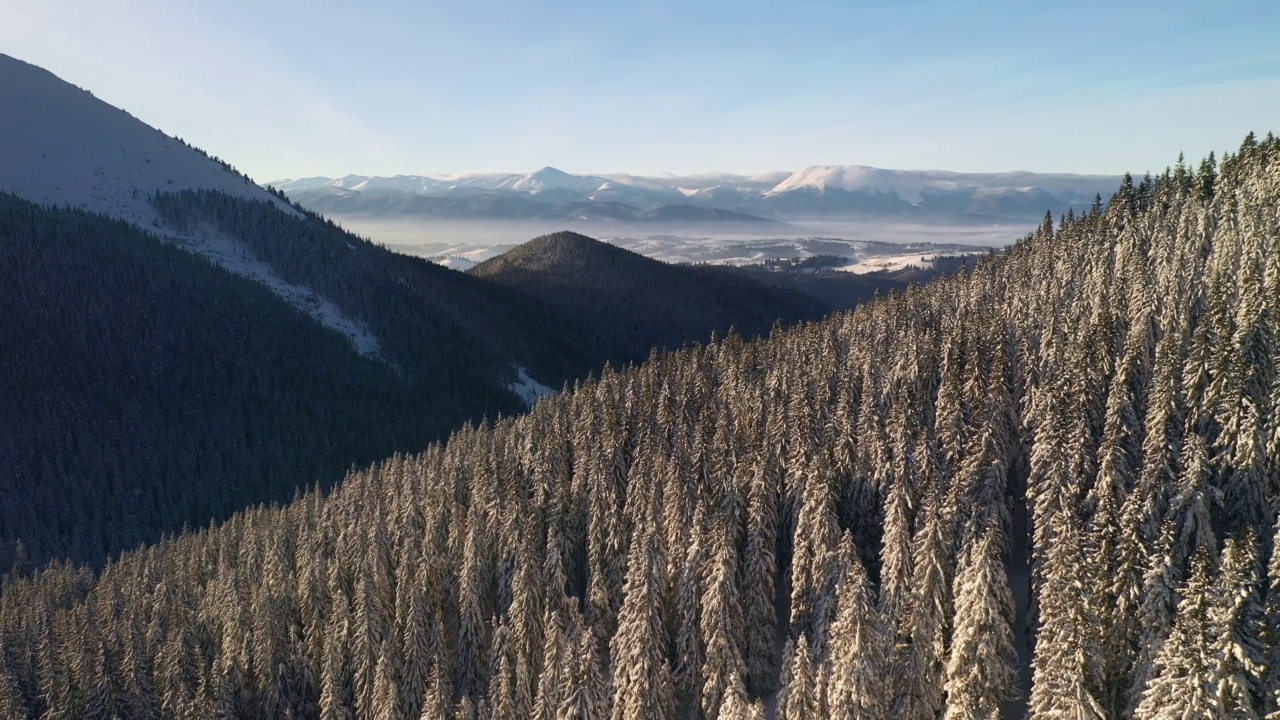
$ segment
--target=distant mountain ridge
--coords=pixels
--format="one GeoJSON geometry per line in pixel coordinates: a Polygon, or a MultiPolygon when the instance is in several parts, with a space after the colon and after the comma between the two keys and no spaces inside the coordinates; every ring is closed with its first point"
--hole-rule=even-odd
{"type": "MultiPolygon", "coordinates": [[[[620,203],[644,211],[677,205],[710,208],[777,220],[824,216],[883,216],[1035,219],[1047,210],[1056,213],[1089,206],[1098,194],[1109,194],[1120,179],[1116,176],[1018,172],[985,173],[891,170],[855,165],[808,167],[800,170],[749,176],[718,173],[692,176],[574,175],[549,166],[528,174],[499,173],[487,174],[315,177],[269,183],[305,206],[333,214],[390,217],[405,215],[484,219],[513,219],[512,211],[498,209],[499,201],[457,203],[444,212],[437,203],[413,198],[498,198],[521,207],[524,217],[552,217],[566,203],[620,203]]],[[[723,221],[727,218],[705,217],[702,221],[723,221]]],[[[638,215],[627,220],[642,221],[648,219],[638,215]]]]}
{"type": "MultiPolygon", "coordinates": [[[[655,205],[639,200],[640,206],[612,199],[602,193],[582,198],[557,190],[550,190],[539,193],[468,188],[443,191],[438,194],[413,193],[390,189],[355,190],[331,185],[290,196],[312,211],[336,217],[350,217],[568,221],[597,221],[651,225],[684,222],[732,223],[759,226],[779,225],[778,221],[746,213],[687,202],[655,205]]],[[[378,185],[365,180],[360,186],[378,185]]]]}

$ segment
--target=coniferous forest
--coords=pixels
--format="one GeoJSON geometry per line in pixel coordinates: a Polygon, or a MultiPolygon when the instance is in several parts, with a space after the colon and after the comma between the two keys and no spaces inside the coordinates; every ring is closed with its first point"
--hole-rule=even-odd
{"type": "Polygon", "coordinates": [[[48,718],[722,718],[994,718],[1280,718],[1280,463],[1280,140],[1249,137],[1236,153],[1122,186],[1109,202],[1061,219],[969,271],[750,343],[734,335],[585,383],[515,419],[459,430],[445,443],[354,473],[330,493],[310,492],[286,506],[249,509],[226,523],[122,556],[98,573],[64,564],[6,583],[0,596],[0,716],[48,718]]]}

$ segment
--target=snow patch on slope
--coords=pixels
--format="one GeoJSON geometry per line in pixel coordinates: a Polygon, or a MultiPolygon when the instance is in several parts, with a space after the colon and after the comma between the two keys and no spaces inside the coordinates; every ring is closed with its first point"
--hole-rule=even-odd
{"type": "Polygon", "coordinates": [[[289,283],[278,275],[271,266],[255,257],[250,250],[232,238],[207,225],[199,231],[179,234],[166,233],[166,240],[177,247],[210,260],[214,264],[236,275],[253,280],[263,285],[297,309],[323,325],[340,333],[350,341],[357,352],[367,357],[379,357],[381,343],[366,324],[347,315],[336,305],[306,286],[289,283]]]}
{"type": "Polygon", "coordinates": [[[519,242],[500,242],[498,243],[437,244],[431,246],[431,252],[426,251],[427,246],[400,245],[395,247],[396,251],[419,255],[437,264],[456,270],[465,272],[484,261],[502,254],[517,246],[519,242]]]}
{"type": "Polygon", "coordinates": [[[529,407],[533,407],[540,398],[557,395],[557,391],[540,383],[529,375],[526,369],[522,367],[517,367],[518,380],[508,385],[509,389],[523,400],[529,407]]]}

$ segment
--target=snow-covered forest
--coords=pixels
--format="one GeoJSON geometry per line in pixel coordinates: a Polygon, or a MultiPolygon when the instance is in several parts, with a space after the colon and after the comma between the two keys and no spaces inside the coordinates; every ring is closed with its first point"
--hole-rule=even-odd
{"type": "Polygon", "coordinates": [[[99,573],[62,564],[5,584],[0,595],[0,716],[58,718],[687,718],[993,718],[1280,718],[1280,558],[1276,519],[1280,496],[1280,140],[1249,137],[1236,154],[1122,186],[1108,204],[1056,221],[977,269],[749,344],[733,336],[592,381],[537,405],[528,416],[460,430],[447,443],[350,475],[332,494],[305,493],[288,506],[248,510],[222,525],[123,555],[99,573]]]}

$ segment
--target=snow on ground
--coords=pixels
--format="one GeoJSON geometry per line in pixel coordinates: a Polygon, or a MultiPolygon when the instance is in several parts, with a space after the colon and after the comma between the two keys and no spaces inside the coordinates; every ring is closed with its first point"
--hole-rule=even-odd
{"type": "Polygon", "coordinates": [[[913,266],[924,268],[931,266],[938,253],[933,251],[923,253],[909,253],[897,255],[886,255],[866,257],[852,264],[838,268],[839,271],[861,274],[876,272],[890,272],[904,269],[913,266]]]}
{"type": "Polygon", "coordinates": [[[270,265],[256,258],[251,251],[233,239],[207,226],[199,231],[181,234],[166,233],[166,239],[176,246],[206,258],[218,266],[234,274],[259,282],[290,304],[326,327],[336,330],[349,340],[357,352],[368,357],[379,357],[380,342],[366,324],[347,315],[336,305],[306,286],[292,284],[280,277],[270,265]]]}
{"type": "MultiPolygon", "coordinates": [[[[739,238],[672,234],[595,234],[598,239],[663,262],[672,263],[701,263],[719,265],[753,265],[776,259],[800,260],[818,255],[828,255],[847,259],[844,270],[858,273],[899,268],[909,264],[924,264],[938,256],[988,252],[998,238],[983,234],[958,232],[953,237],[943,233],[919,233],[914,240],[910,231],[903,231],[889,240],[849,239],[834,237],[739,238]]],[[[422,235],[411,236],[416,242],[396,242],[401,237],[373,232],[370,236],[400,252],[421,256],[452,269],[464,271],[483,261],[506,252],[516,246],[507,238],[477,237],[471,241],[421,242],[422,235]]],[[[538,233],[528,232],[527,237],[533,237],[538,233]]],[[[1008,237],[1017,238],[1013,232],[1008,237]]]]}
{"type": "MultiPolygon", "coordinates": [[[[594,224],[582,225],[550,225],[538,222],[426,221],[385,221],[343,217],[342,224],[397,251],[422,257],[458,270],[497,256],[534,237],[568,228],[662,262],[725,265],[754,265],[777,259],[800,260],[821,255],[846,259],[823,264],[827,267],[853,266],[877,258],[898,258],[896,267],[919,258],[988,253],[991,249],[1009,246],[1034,229],[1034,225],[997,222],[947,223],[874,220],[856,221],[791,222],[786,235],[765,236],[705,227],[680,227],[656,233],[651,230],[594,224]]],[[[859,266],[850,271],[866,272],[877,268],[859,266]]]]}
{"type": "Polygon", "coordinates": [[[541,398],[556,395],[557,391],[533,379],[524,367],[517,367],[518,377],[517,382],[509,384],[508,388],[523,400],[530,408],[541,398]]]}
{"type": "Polygon", "coordinates": [[[459,244],[455,245],[438,243],[417,245],[409,245],[388,243],[389,247],[398,252],[424,257],[431,262],[461,272],[467,272],[477,265],[488,259],[504,253],[514,248],[514,244],[503,243],[495,245],[485,243],[475,244],[459,244]]]}

